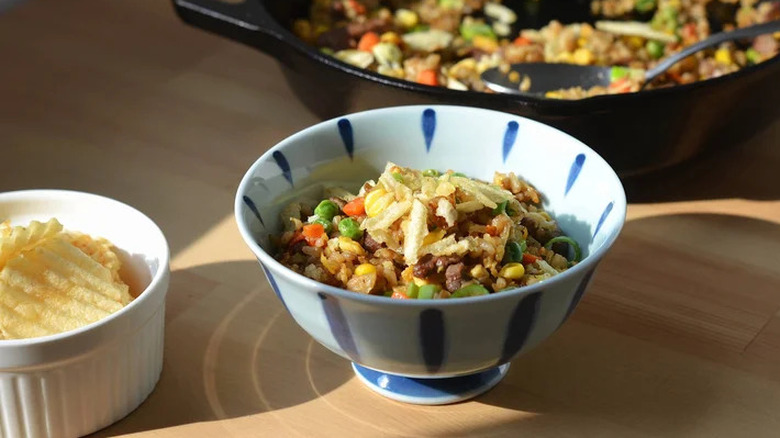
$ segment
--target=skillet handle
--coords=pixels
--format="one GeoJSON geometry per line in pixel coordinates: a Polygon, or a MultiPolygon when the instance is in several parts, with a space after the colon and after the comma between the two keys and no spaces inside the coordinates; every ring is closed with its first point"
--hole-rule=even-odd
{"type": "Polygon", "coordinates": [[[256,48],[278,58],[286,44],[283,35],[287,31],[279,25],[258,0],[245,0],[239,3],[230,3],[219,0],[173,0],[176,12],[185,23],[256,48]]]}

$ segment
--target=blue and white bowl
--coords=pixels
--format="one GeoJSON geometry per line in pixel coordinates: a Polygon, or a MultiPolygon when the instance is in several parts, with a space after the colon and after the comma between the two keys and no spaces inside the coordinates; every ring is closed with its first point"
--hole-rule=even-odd
{"type": "Polygon", "coordinates": [[[454,402],[483,392],[499,382],[511,360],[540,343],[565,322],[580,301],[600,260],[614,243],[625,221],[626,203],[624,191],[616,173],[598,154],[576,139],[549,126],[510,114],[461,106],[406,106],[367,111],[320,123],[288,137],[261,156],[246,173],[236,194],[235,213],[241,235],[258,259],[272,287],[296,322],[323,346],[354,363],[357,376],[378,392],[404,402],[431,404],[454,402]],[[268,236],[281,233],[280,209],[298,196],[318,197],[323,183],[342,183],[354,190],[365,180],[377,178],[388,161],[418,169],[450,169],[490,182],[495,171],[512,171],[531,182],[543,195],[545,207],[558,221],[563,231],[581,244],[585,257],[579,264],[554,278],[529,286],[486,296],[444,300],[395,300],[380,296],[364,295],[325,285],[291,271],[275,260],[268,236]]]}

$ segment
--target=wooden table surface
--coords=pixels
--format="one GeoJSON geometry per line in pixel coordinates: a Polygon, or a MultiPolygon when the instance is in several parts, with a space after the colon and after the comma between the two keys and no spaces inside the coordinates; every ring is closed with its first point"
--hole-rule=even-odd
{"type": "Polygon", "coordinates": [[[514,361],[508,376],[492,391],[472,401],[449,406],[423,407],[395,403],[371,392],[354,377],[348,363],[311,340],[284,311],[237,232],[232,213],[234,192],[244,171],[266,149],[293,132],[319,121],[292,96],[272,58],[181,24],[165,0],[98,1],[31,0],[0,14],[0,191],[34,188],[65,188],[100,193],[134,205],[158,222],[168,237],[172,252],[172,279],[168,301],[164,369],[157,389],[136,412],[94,436],[133,434],[146,437],[333,436],[503,436],[701,437],[780,436],[780,209],[780,122],[743,145],[699,159],[681,168],[626,183],[631,202],[624,233],[602,264],[588,293],[570,321],[537,349],[514,361]]]}

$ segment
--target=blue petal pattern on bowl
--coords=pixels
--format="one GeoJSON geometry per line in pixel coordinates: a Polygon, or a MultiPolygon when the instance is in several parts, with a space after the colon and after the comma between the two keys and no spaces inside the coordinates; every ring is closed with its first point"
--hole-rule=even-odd
{"type": "Polygon", "coordinates": [[[584,154],[580,153],[576,157],[570,169],[568,177],[565,191],[565,195],[567,195],[576,181],[584,164],[586,157],[584,154]]]}
{"type": "Polygon", "coordinates": [[[422,114],[422,129],[426,147],[426,152],[429,152],[430,150],[436,127],[436,114],[435,110],[429,108],[424,110],[422,114]]]}
{"type": "Polygon", "coordinates": [[[595,267],[588,272],[584,276],[578,286],[570,303],[564,318],[564,322],[569,317],[576,307],[581,299],[595,271],[595,267]]]}
{"type": "Polygon", "coordinates": [[[526,296],[520,301],[512,315],[508,325],[506,337],[504,341],[502,353],[497,363],[498,366],[507,362],[513,357],[520,352],[529,336],[531,332],[536,319],[539,308],[541,292],[535,292],[526,296]]]}
{"type": "Polygon", "coordinates": [[[340,136],[350,159],[353,159],[354,151],[354,138],[353,129],[350,121],[345,118],[341,118],[337,124],[340,136]]]}
{"type": "Polygon", "coordinates": [[[339,346],[352,361],[359,361],[358,351],[346,318],[341,308],[337,299],[322,292],[318,292],[318,295],[321,300],[324,312],[331,331],[339,346]]]}
{"type": "Polygon", "coordinates": [[[608,204],[605,208],[595,228],[593,235],[594,239],[596,235],[597,235],[603,224],[609,215],[612,210],[614,205],[614,201],[612,201],[608,203],[608,204]]]}
{"type": "Polygon", "coordinates": [[[446,342],[446,338],[443,315],[441,311],[437,309],[426,309],[420,313],[420,339],[422,351],[422,356],[428,371],[434,373],[439,370],[444,362],[444,351],[446,342]]]}
{"type": "Polygon", "coordinates": [[[289,312],[287,305],[281,293],[277,283],[274,277],[261,261],[258,258],[258,260],[274,292],[285,308],[289,312]]]}
{"type": "Polygon", "coordinates": [[[519,124],[515,121],[508,122],[504,137],[503,144],[503,162],[506,162],[507,158],[513,147],[516,141],[517,136],[519,128],[519,124]]]}
{"type": "Polygon", "coordinates": [[[278,166],[282,171],[284,178],[289,182],[291,186],[294,186],[292,176],[290,165],[288,161],[282,152],[277,150],[273,152],[272,156],[278,166]]]}
{"type": "Polygon", "coordinates": [[[243,201],[252,212],[258,220],[263,227],[265,227],[265,224],[260,213],[255,204],[248,196],[244,195],[243,197],[243,201]]]}

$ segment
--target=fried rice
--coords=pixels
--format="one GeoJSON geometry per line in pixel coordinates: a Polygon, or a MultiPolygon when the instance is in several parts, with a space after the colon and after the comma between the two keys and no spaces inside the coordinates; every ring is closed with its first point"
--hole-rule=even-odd
{"type": "Polygon", "coordinates": [[[579,261],[582,252],[576,241],[564,235],[557,223],[542,207],[542,197],[535,188],[513,173],[496,173],[491,184],[451,171],[441,173],[432,169],[420,171],[389,163],[378,179],[365,182],[355,194],[339,187],[327,187],[319,203],[298,200],[287,205],[280,214],[285,229],[275,240],[278,250],[276,258],[290,269],[320,282],[359,293],[402,298],[435,299],[483,295],[532,284],[552,277],[568,269],[579,261]]]}
{"type": "MultiPolygon", "coordinates": [[[[453,89],[492,92],[481,80],[480,73],[495,66],[508,73],[511,64],[539,62],[613,66],[609,86],[556,90],[546,93],[547,98],[576,99],[607,94],[617,94],[639,91],[645,72],[672,54],[712,35],[711,22],[715,22],[726,30],[780,19],[780,2],[751,0],[592,0],[591,7],[597,22],[564,24],[554,20],[540,29],[511,30],[518,19],[517,13],[497,1],[475,0],[313,0],[309,17],[293,22],[293,30],[300,39],[345,62],[388,76],[414,82],[453,89]]],[[[729,42],[691,56],[671,68],[646,88],[666,87],[717,77],[766,60],[777,55],[779,34],[759,36],[746,44],[729,42]]],[[[523,92],[530,88],[529,80],[516,73],[508,75],[523,92]]]]}

